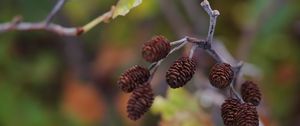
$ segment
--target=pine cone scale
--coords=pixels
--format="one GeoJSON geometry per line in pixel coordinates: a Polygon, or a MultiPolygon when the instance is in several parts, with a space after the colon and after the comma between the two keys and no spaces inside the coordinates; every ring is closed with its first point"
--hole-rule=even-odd
{"type": "Polygon", "coordinates": [[[261,94],[259,89],[257,85],[258,84],[253,83],[255,82],[249,81],[247,81],[243,83],[241,87],[241,92],[243,100],[247,102],[251,103],[256,106],[258,106],[260,102],[261,98],[261,94]]]}
{"type": "Polygon", "coordinates": [[[124,72],[120,77],[117,83],[120,89],[125,92],[131,92],[138,86],[145,83],[148,79],[150,77],[150,73],[148,69],[142,67],[137,65],[135,65],[124,72]]]}
{"type": "Polygon", "coordinates": [[[215,64],[212,68],[209,75],[209,80],[212,85],[213,86],[217,88],[223,89],[224,88],[230,85],[231,82],[233,78],[234,74],[234,73],[231,66],[229,64],[223,63],[218,63],[220,64],[215,64]]]}
{"type": "Polygon", "coordinates": [[[127,107],[128,117],[132,120],[136,120],[140,118],[144,113],[148,111],[152,104],[154,99],[154,95],[152,91],[151,86],[148,84],[144,84],[135,89],[132,94],[128,102],[127,107]]]}
{"type": "Polygon", "coordinates": [[[166,57],[171,49],[171,45],[170,44],[166,38],[162,36],[155,36],[149,41],[145,43],[144,44],[142,48],[142,55],[145,60],[149,62],[156,62],[165,57],[166,57]]]}
{"type": "Polygon", "coordinates": [[[178,88],[183,86],[184,85],[191,79],[195,72],[196,68],[196,64],[194,60],[187,57],[181,57],[173,63],[173,64],[169,69],[166,74],[166,78],[167,82],[171,88],[178,88]]]}
{"type": "Polygon", "coordinates": [[[223,119],[224,124],[227,126],[237,126],[235,125],[236,117],[236,116],[238,112],[240,109],[241,103],[236,99],[227,99],[221,106],[221,115],[223,119]]]}
{"type": "Polygon", "coordinates": [[[249,103],[243,103],[241,106],[241,110],[237,113],[236,124],[238,126],[258,126],[259,124],[258,114],[256,110],[255,106],[249,103]]]}

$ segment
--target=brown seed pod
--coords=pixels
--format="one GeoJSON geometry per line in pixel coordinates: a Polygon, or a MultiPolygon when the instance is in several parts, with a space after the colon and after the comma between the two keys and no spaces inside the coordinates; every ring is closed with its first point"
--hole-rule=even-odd
{"type": "Polygon", "coordinates": [[[143,67],[136,65],[127,70],[119,77],[118,82],[117,80],[118,85],[122,91],[127,92],[131,92],[138,86],[145,83],[148,79],[150,77],[150,73],[149,70],[143,67]]]}
{"type": "Polygon", "coordinates": [[[171,88],[176,88],[184,86],[193,76],[195,72],[196,68],[196,62],[192,59],[187,58],[189,57],[180,57],[182,58],[177,59],[169,69],[166,74],[166,80],[168,84],[171,88]]]}
{"type": "Polygon", "coordinates": [[[259,126],[259,119],[257,111],[255,106],[250,103],[243,103],[241,106],[241,107],[237,114],[236,119],[236,126],[259,126]]]}
{"type": "Polygon", "coordinates": [[[243,100],[246,102],[252,103],[253,105],[258,106],[260,102],[261,98],[261,93],[257,85],[258,84],[253,83],[255,82],[249,81],[247,81],[243,83],[241,87],[241,92],[243,100]]]}
{"type": "Polygon", "coordinates": [[[225,100],[225,101],[221,106],[221,114],[223,121],[225,125],[226,126],[236,126],[233,124],[235,124],[237,112],[240,110],[241,103],[236,99],[231,99],[233,98],[229,99],[225,100]]]}
{"type": "Polygon", "coordinates": [[[154,62],[158,61],[163,58],[167,56],[171,48],[171,46],[167,39],[165,37],[161,36],[154,36],[151,40],[143,44],[142,51],[142,55],[145,60],[149,62],[154,62]]]}
{"type": "Polygon", "coordinates": [[[149,83],[147,84],[141,85],[134,90],[129,100],[127,105],[127,109],[128,117],[132,120],[136,120],[140,118],[141,116],[147,112],[152,105],[154,99],[154,95],[150,85],[149,83]]]}
{"type": "Polygon", "coordinates": [[[229,64],[223,63],[217,63],[219,64],[215,64],[212,68],[209,74],[209,80],[211,84],[211,85],[217,88],[222,89],[230,85],[231,82],[233,78],[234,74],[234,73],[231,66],[229,64]]]}

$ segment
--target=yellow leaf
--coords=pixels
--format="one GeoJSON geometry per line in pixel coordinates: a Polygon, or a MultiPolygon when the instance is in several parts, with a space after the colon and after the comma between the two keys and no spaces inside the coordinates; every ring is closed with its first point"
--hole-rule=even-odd
{"type": "Polygon", "coordinates": [[[116,6],[115,10],[114,10],[112,18],[115,18],[120,15],[124,16],[133,8],[141,4],[142,2],[142,0],[119,0],[119,1],[116,6]]]}

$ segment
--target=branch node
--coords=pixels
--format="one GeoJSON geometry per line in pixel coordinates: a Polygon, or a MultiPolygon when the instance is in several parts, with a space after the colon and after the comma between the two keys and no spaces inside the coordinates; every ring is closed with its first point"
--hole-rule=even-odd
{"type": "Polygon", "coordinates": [[[206,41],[203,45],[203,49],[208,50],[206,49],[211,49],[211,44],[210,43],[206,41]]]}
{"type": "Polygon", "coordinates": [[[217,10],[213,10],[212,12],[212,16],[216,16],[215,17],[220,15],[220,12],[217,10]]]}
{"type": "Polygon", "coordinates": [[[209,6],[209,2],[207,0],[203,0],[201,3],[202,8],[204,6],[209,6]]]}
{"type": "Polygon", "coordinates": [[[76,36],[79,36],[84,33],[84,29],[82,27],[78,27],[77,29],[76,27],[76,36]]]}

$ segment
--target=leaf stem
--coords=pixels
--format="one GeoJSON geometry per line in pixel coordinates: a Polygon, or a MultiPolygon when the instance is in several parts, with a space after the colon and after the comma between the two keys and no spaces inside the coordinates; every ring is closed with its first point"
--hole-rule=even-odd
{"type": "Polygon", "coordinates": [[[99,16],[93,20],[82,27],[83,33],[85,33],[92,29],[93,28],[100,23],[104,21],[104,22],[109,20],[111,18],[114,11],[115,7],[113,6],[110,11],[109,11],[105,13],[100,16],[99,16]]]}

